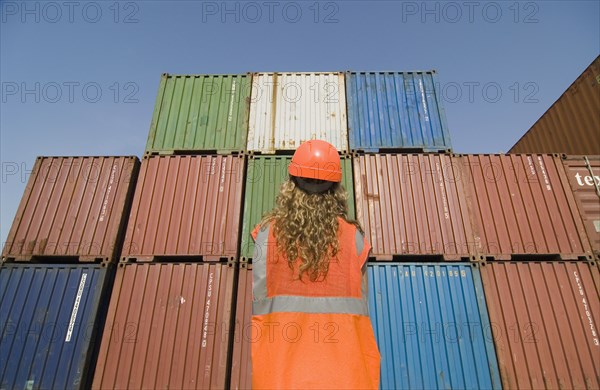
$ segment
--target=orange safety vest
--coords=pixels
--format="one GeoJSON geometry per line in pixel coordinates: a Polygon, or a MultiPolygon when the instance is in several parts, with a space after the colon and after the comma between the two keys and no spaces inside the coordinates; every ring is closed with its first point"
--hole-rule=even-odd
{"type": "Polygon", "coordinates": [[[340,250],[336,259],[331,259],[327,276],[323,281],[311,282],[306,275],[301,282],[298,278],[298,260],[291,271],[287,259],[277,252],[276,242],[269,225],[260,230],[258,224],[251,233],[255,241],[253,264],[253,288],[252,327],[249,333],[252,361],[252,385],[254,389],[375,389],[379,387],[380,357],[368,311],[366,284],[362,284],[361,269],[365,265],[371,245],[355,226],[339,218],[339,230],[340,250]]]}

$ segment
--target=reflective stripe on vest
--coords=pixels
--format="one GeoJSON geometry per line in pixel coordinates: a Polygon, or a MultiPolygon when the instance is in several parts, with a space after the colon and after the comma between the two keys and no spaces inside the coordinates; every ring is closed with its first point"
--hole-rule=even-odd
{"type": "MultiPolygon", "coordinates": [[[[267,297],[266,277],[267,263],[267,241],[269,234],[269,224],[257,233],[253,255],[253,294],[254,298],[252,311],[253,315],[262,315],[277,312],[327,313],[355,314],[369,316],[368,310],[367,295],[363,285],[361,291],[362,298],[346,297],[312,297],[284,295],[280,295],[272,297],[267,297]]],[[[363,245],[363,236],[358,231],[356,235],[356,243],[357,253],[361,254],[363,245]]]]}

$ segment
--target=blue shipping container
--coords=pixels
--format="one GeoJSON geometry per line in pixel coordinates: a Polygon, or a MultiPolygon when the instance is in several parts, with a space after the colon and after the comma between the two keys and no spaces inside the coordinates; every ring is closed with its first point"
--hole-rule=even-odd
{"type": "Polygon", "coordinates": [[[402,149],[430,152],[451,151],[451,144],[446,117],[435,71],[425,71],[423,72],[346,72],[346,78],[348,129],[350,149],[354,151],[379,152],[389,149],[395,151],[402,149]]]}
{"type": "Polygon", "coordinates": [[[66,265],[4,264],[0,269],[0,389],[89,389],[91,377],[89,372],[97,346],[95,339],[103,320],[107,299],[103,296],[108,283],[110,270],[100,265],[66,265]]]}
{"type": "Polygon", "coordinates": [[[501,384],[490,325],[479,270],[468,264],[403,263],[403,264],[368,265],[369,293],[369,310],[381,356],[381,374],[380,389],[501,389],[501,384]]]}

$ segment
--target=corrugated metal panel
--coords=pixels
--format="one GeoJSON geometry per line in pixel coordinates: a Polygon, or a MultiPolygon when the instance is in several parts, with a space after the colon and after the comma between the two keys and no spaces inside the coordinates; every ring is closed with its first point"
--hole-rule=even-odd
{"type": "Polygon", "coordinates": [[[30,261],[32,257],[43,256],[49,259],[76,255],[80,261],[110,261],[116,259],[122,240],[126,213],[129,208],[139,168],[139,160],[134,157],[38,157],[36,161],[18,209],[2,253],[3,261],[30,261]]]}
{"type": "Polygon", "coordinates": [[[257,73],[253,75],[247,150],[264,153],[273,153],[277,150],[295,150],[302,142],[312,139],[322,139],[331,143],[341,152],[348,150],[346,112],[346,93],[343,73],[335,72],[333,73],[257,73]]]}
{"type": "Polygon", "coordinates": [[[360,155],[354,158],[354,167],[357,217],[365,230],[372,246],[372,256],[379,260],[391,260],[394,255],[443,255],[445,260],[458,260],[462,258],[468,258],[472,250],[474,240],[460,177],[460,165],[448,154],[377,154],[375,155],[360,155]]]}
{"type": "Polygon", "coordinates": [[[369,311],[382,358],[380,388],[388,389],[500,389],[501,385],[492,337],[492,326],[489,321],[478,269],[468,265],[451,265],[447,263],[370,265],[368,269],[369,287],[369,311]]]}
{"type": "Polygon", "coordinates": [[[103,301],[111,270],[99,265],[54,265],[4,264],[0,270],[0,389],[88,389],[90,384],[89,372],[94,360],[96,334],[102,326],[105,312],[103,301]]]}
{"type": "MultiPolygon", "coordinates": [[[[287,169],[292,157],[278,156],[279,157],[255,156],[249,160],[246,178],[242,232],[241,255],[244,261],[252,257],[254,246],[250,233],[265,213],[275,207],[275,200],[281,185],[289,176],[287,169]]],[[[353,179],[351,158],[342,156],[342,184],[348,194],[348,214],[349,218],[355,218],[354,184],[353,179]]]]}
{"type": "Polygon", "coordinates": [[[600,55],[588,67],[561,96],[508,152],[513,153],[548,153],[589,154],[596,155],[600,154],[600,101],[600,55]]]}
{"type": "Polygon", "coordinates": [[[92,388],[97,389],[167,389],[191,389],[224,388],[226,384],[226,376],[235,272],[234,267],[218,264],[178,263],[180,264],[127,264],[118,268],[102,340],[92,388]]]}
{"type": "Polygon", "coordinates": [[[600,252],[600,156],[570,156],[563,160],[563,164],[584,224],[593,250],[600,252]]]}
{"type": "Polygon", "coordinates": [[[503,260],[510,259],[512,255],[533,254],[559,255],[564,259],[573,259],[583,256],[591,259],[591,248],[561,161],[557,156],[549,155],[463,155],[462,159],[463,181],[470,204],[477,249],[481,255],[503,260]]]}
{"type": "Polygon", "coordinates": [[[239,155],[213,156],[156,156],[144,158],[127,228],[121,261],[152,261],[158,257],[179,256],[203,256],[204,260],[214,261],[224,258],[232,261],[237,257],[240,219],[244,178],[244,157],[239,155]]]}
{"type": "MultiPolygon", "coordinates": [[[[241,389],[251,389],[252,382],[251,340],[257,335],[252,335],[251,317],[252,315],[252,269],[242,268],[239,272],[236,307],[232,360],[230,389],[236,390],[241,389]]],[[[251,263],[248,267],[251,267],[251,263]]]]}
{"type": "Polygon", "coordinates": [[[161,80],[146,147],[146,153],[171,153],[175,151],[199,151],[206,150],[222,152],[241,152],[245,150],[248,127],[249,107],[251,88],[251,77],[246,75],[173,75],[163,74],[161,80]]]}
{"type": "Polygon", "coordinates": [[[494,331],[494,338],[504,389],[600,389],[600,340],[598,330],[600,319],[600,276],[597,268],[585,262],[495,262],[482,266],[481,273],[490,317],[494,331]]]}
{"type": "Polygon", "coordinates": [[[439,89],[439,82],[435,71],[426,71],[422,72],[346,72],[346,82],[350,146],[350,150],[373,151],[377,152],[383,149],[420,149],[426,151],[451,150],[451,145],[448,127],[439,89]]]}

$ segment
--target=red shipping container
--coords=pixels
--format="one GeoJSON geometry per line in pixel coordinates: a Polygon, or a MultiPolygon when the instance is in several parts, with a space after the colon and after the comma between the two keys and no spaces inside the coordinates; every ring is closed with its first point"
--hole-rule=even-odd
{"type": "Polygon", "coordinates": [[[122,264],[117,271],[93,382],[92,389],[142,389],[201,389],[226,387],[229,338],[231,327],[231,312],[233,303],[235,268],[224,264],[194,263],[148,263],[144,264],[122,264]]]}
{"type": "Polygon", "coordinates": [[[600,156],[563,156],[563,162],[567,176],[581,215],[592,249],[600,254],[600,156]]]}
{"type": "Polygon", "coordinates": [[[38,157],[34,165],[2,253],[2,261],[62,261],[77,260],[83,262],[100,262],[105,263],[116,260],[122,242],[125,222],[139,168],[139,160],[134,156],[119,157],[97,156],[83,156],[79,157],[38,157]]]}
{"type": "Polygon", "coordinates": [[[365,230],[372,247],[372,256],[377,260],[391,260],[398,255],[435,255],[446,260],[455,260],[468,259],[474,251],[474,239],[460,176],[460,167],[449,154],[368,154],[354,156],[354,173],[356,208],[357,218],[365,230]]]}
{"type": "Polygon", "coordinates": [[[461,161],[462,171],[461,180],[465,188],[475,235],[477,252],[481,257],[499,260],[518,259],[518,256],[535,254],[550,255],[563,259],[592,259],[591,248],[561,161],[558,155],[524,155],[465,155],[456,158],[461,161]]]}
{"type": "Polygon", "coordinates": [[[143,159],[139,178],[127,227],[121,262],[144,261],[151,261],[165,257],[196,256],[197,260],[215,261],[224,260],[233,261],[237,258],[244,177],[244,157],[235,155],[223,156],[211,155],[199,156],[154,156],[143,159]]]}
{"type": "Polygon", "coordinates": [[[503,389],[600,389],[600,337],[599,333],[600,317],[600,274],[596,265],[589,262],[542,262],[528,261],[524,262],[490,262],[480,268],[489,313],[502,381],[503,389]]]}

